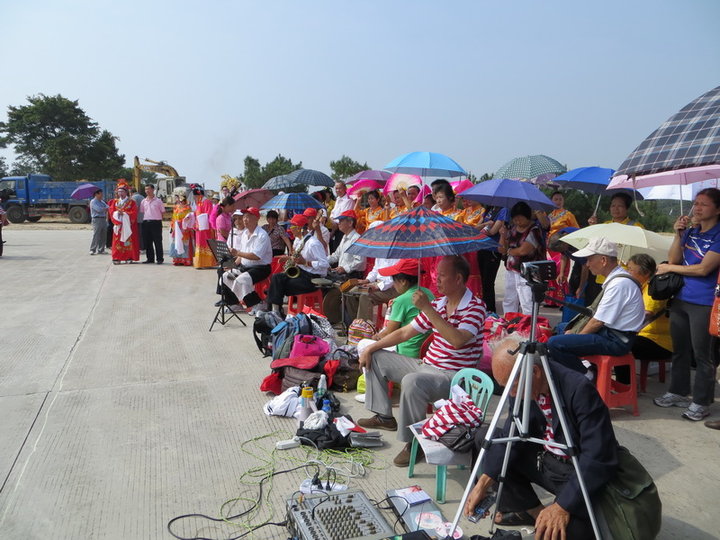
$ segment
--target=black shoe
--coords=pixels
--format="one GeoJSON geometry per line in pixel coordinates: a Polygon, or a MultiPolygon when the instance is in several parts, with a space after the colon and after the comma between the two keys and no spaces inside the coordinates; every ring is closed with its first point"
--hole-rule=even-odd
{"type": "Polygon", "coordinates": [[[142,264],[152,264],[155,262],[153,261],[145,260],[147,261],[143,261],[142,264]]]}
{"type": "Polygon", "coordinates": [[[162,260],[160,260],[155,263],[157,264],[163,264],[164,261],[162,260]]]}
{"type": "Polygon", "coordinates": [[[224,305],[224,303],[221,299],[220,301],[217,301],[214,305],[215,307],[219,307],[224,305]]]}

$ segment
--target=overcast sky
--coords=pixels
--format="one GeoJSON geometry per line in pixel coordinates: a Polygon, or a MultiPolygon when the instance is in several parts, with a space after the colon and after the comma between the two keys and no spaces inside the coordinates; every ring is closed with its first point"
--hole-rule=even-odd
{"type": "Polygon", "coordinates": [[[607,0],[600,2],[537,0],[458,1],[442,0],[314,1],[213,1],[0,0],[2,26],[0,118],[5,119],[8,105],[24,105],[27,96],[40,93],[77,99],[88,115],[119,138],[119,147],[129,165],[134,155],[167,161],[190,180],[217,187],[222,173],[241,174],[246,154],[267,162],[280,153],[307,167],[330,172],[329,162],[345,154],[378,169],[400,154],[421,149],[446,153],[476,175],[493,171],[514,157],[543,152],[572,167],[598,165],[615,168],[656,127],[692,99],[720,84],[720,2],[713,0],[607,0]]]}

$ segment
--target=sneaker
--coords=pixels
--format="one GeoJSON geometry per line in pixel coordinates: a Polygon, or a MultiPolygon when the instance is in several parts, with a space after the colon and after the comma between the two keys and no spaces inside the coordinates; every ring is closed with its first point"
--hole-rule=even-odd
{"type": "Polygon", "coordinates": [[[353,398],[357,401],[361,403],[365,403],[366,401],[366,396],[363,392],[362,394],[358,394],[353,398]]]}
{"type": "Polygon", "coordinates": [[[691,403],[688,398],[672,393],[668,392],[662,396],[654,399],[653,401],[656,406],[663,407],[665,408],[674,406],[684,408],[690,407],[691,403]]]}
{"type": "Polygon", "coordinates": [[[700,421],[709,416],[709,407],[702,406],[695,403],[691,403],[689,407],[683,412],[681,416],[686,419],[694,421],[700,421]]]}
{"type": "Polygon", "coordinates": [[[95,251],[91,251],[93,250],[89,251],[89,253],[91,256],[96,254],[95,251]]]}
{"type": "MultiPolygon", "coordinates": [[[[411,449],[412,443],[406,443],[406,444],[399,454],[393,459],[393,463],[398,467],[408,467],[410,463],[411,449]]],[[[421,446],[417,444],[416,462],[424,457],[424,452],[421,446]]]]}
{"type": "Polygon", "coordinates": [[[378,414],[370,418],[360,419],[357,422],[358,425],[364,428],[375,429],[379,429],[389,431],[397,431],[397,421],[393,418],[387,419],[382,419],[378,414]]]}

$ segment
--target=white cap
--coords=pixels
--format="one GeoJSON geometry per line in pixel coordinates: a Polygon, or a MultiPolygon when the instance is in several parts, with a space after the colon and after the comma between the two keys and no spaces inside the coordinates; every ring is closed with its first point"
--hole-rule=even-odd
{"type": "Polygon", "coordinates": [[[613,257],[617,257],[618,252],[616,243],[610,241],[603,237],[600,237],[591,239],[586,247],[577,251],[572,256],[584,258],[595,254],[613,257]]]}
{"type": "Polygon", "coordinates": [[[233,217],[236,216],[241,216],[243,215],[243,211],[241,210],[235,210],[233,213],[233,217]]]}

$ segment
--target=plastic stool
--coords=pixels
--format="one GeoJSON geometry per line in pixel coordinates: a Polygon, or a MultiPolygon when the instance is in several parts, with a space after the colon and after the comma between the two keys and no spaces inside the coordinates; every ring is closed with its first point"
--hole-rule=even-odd
{"type": "MultiPolygon", "coordinates": [[[[648,375],[648,371],[649,363],[656,360],[641,360],[640,385],[640,392],[646,392],[646,387],[648,375]]],[[[658,374],[659,382],[664,383],[666,374],[666,362],[670,362],[672,358],[668,358],[664,359],[658,359],[657,361],[659,365],[659,372],[658,374]]]]}
{"type": "Polygon", "coordinates": [[[636,377],[635,360],[631,353],[623,356],[612,356],[602,355],[588,356],[583,358],[597,367],[597,388],[598,392],[608,408],[632,406],[633,410],[632,414],[636,416],[639,415],[637,400],[637,387],[636,377]],[[630,370],[630,385],[620,383],[612,379],[613,369],[618,366],[628,366],[630,370]]]}
{"type": "Polygon", "coordinates": [[[322,291],[319,289],[312,292],[288,297],[288,307],[287,314],[294,315],[301,312],[305,306],[309,307],[324,315],[323,306],[322,308],[323,298],[322,291]]]}
{"type": "Polygon", "coordinates": [[[265,300],[270,284],[270,275],[262,281],[256,283],[254,286],[255,291],[263,302],[265,300]]]}
{"type": "Polygon", "coordinates": [[[387,303],[381,303],[376,305],[377,311],[375,324],[376,332],[380,332],[385,322],[384,309],[386,305],[387,307],[387,303]]]}

